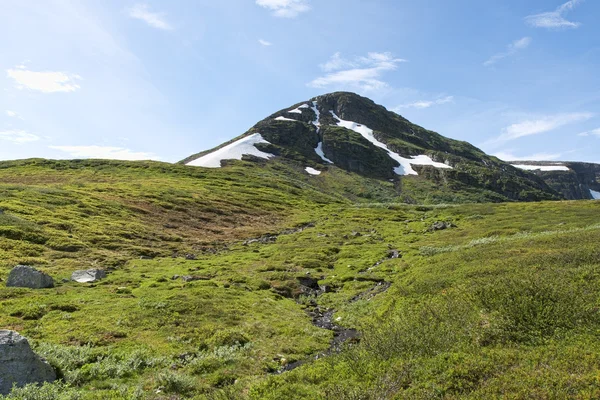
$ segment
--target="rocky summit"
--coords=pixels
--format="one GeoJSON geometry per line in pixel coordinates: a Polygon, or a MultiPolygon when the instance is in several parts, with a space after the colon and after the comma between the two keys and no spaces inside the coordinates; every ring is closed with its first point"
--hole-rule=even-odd
{"type": "Polygon", "coordinates": [[[226,165],[236,159],[290,163],[302,168],[306,174],[320,178],[338,169],[374,180],[393,180],[397,194],[410,201],[413,186],[427,191],[430,185],[454,198],[475,193],[484,201],[530,201],[560,199],[563,193],[548,185],[542,177],[488,155],[469,143],[451,139],[417,125],[367,98],[349,92],[337,92],[316,97],[281,110],[260,121],[244,134],[216,148],[193,155],[182,161],[186,165],[216,168],[226,165]]]}

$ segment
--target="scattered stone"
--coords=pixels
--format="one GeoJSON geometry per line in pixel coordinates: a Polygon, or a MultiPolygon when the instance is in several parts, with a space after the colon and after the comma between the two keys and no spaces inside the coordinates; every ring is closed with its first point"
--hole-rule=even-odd
{"type": "Polygon", "coordinates": [[[402,257],[400,251],[393,249],[395,250],[390,250],[388,254],[388,258],[391,259],[397,259],[402,257]]]}
{"type": "Polygon", "coordinates": [[[6,285],[8,287],[18,287],[35,289],[52,288],[54,287],[54,282],[53,278],[46,274],[37,270],[30,266],[18,265],[10,271],[6,285]]]}
{"type": "Polygon", "coordinates": [[[143,260],[153,260],[153,257],[147,256],[140,256],[140,258],[138,259],[143,260]]]}
{"type": "Polygon", "coordinates": [[[195,260],[197,259],[195,255],[193,254],[186,254],[185,257],[186,260],[195,260]]]}
{"type": "Polygon", "coordinates": [[[436,221],[429,229],[429,231],[436,231],[448,229],[457,227],[453,223],[449,222],[441,221],[436,221]]]}
{"type": "Polygon", "coordinates": [[[303,276],[305,277],[298,277],[296,278],[301,285],[314,290],[320,290],[320,287],[318,283],[318,279],[307,276],[303,276]]]}
{"type": "Polygon", "coordinates": [[[321,292],[324,293],[330,293],[334,291],[333,287],[330,285],[321,285],[320,288],[321,292]]]}
{"type": "Polygon", "coordinates": [[[184,282],[203,281],[208,281],[212,279],[210,277],[200,276],[183,276],[182,279],[184,282]]]}
{"type": "Polygon", "coordinates": [[[57,376],[53,368],[33,352],[26,338],[13,331],[5,330],[0,330],[0,395],[5,395],[9,394],[13,386],[22,387],[28,384],[48,382],[52,382],[56,380],[57,376]]]}
{"type": "Polygon", "coordinates": [[[82,270],[76,271],[72,273],[71,280],[80,283],[91,283],[106,278],[106,273],[104,270],[96,269],[90,269],[88,270],[82,270]]]}
{"type": "Polygon", "coordinates": [[[180,278],[182,276],[178,275],[174,275],[171,279],[172,280],[176,280],[180,278]]]}
{"type": "Polygon", "coordinates": [[[265,236],[255,239],[253,239],[247,240],[243,242],[243,246],[247,246],[251,244],[257,243],[264,244],[268,244],[275,243],[277,239],[278,235],[265,235],[265,236]]]}

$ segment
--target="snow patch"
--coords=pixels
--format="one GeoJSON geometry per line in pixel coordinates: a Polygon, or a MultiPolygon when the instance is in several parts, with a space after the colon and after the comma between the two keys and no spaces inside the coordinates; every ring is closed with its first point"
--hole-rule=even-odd
{"type": "Polygon", "coordinates": [[[302,122],[294,119],[287,118],[282,116],[279,117],[275,118],[275,120],[282,121],[287,121],[298,122],[302,122]]]}
{"type": "Polygon", "coordinates": [[[595,191],[590,189],[590,193],[593,199],[596,200],[600,200],[600,192],[595,191]]]}
{"type": "Polygon", "coordinates": [[[519,169],[531,171],[537,170],[544,171],[569,171],[569,168],[565,166],[557,165],[540,166],[538,165],[528,165],[516,164],[511,166],[515,167],[519,169]]]}
{"type": "Polygon", "coordinates": [[[319,171],[311,167],[309,167],[305,168],[305,170],[308,174],[312,175],[317,176],[321,174],[321,171],[319,171]]]}
{"type": "Polygon", "coordinates": [[[304,104],[295,109],[288,111],[288,113],[293,113],[302,114],[302,109],[310,108],[311,107],[307,104],[304,104]]]}
{"type": "Polygon", "coordinates": [[[317,147],[315,150],[315,151],[320,158],[324,161],[331,164],[334,164],[334,162],[327,158],[325,156],[322,148],[323,144],[322,142],[319,142],[317,147]]]}
{"type": "Polygon", "coordinates": [[[317,132],[318,134],[321,126],[320,121],[320,112],[318,109],[318,103],[317,101],[313,101],[312,111],[316,114],[316,118],[315,121],[312,122],[314,126],[318,127],[317,128],[317,132]]]}
{"type": "Polygon", "coordinates": [[[274,155],[269,153],[263,152],[256,148],[255,145],[260,143],[271,144],[264,139],[260,133],[256,133],[238,140],[215,151],[190,162],[185,165],[212,168],[220,168],[222,160],[236,159],[241,160],[243,155],[252,155],[261,158],[268,159],[274,157],[274,155]]]}
{"type": "Polygon", "coordinates": [[[437,168],[438,168],[452,169],[452,167],[446,164],[438,162],[433,161],[429,156],[425,155],[421,155],[417,156],[412,156],[412,160],[409,162],[413,165],[426,165],[433,166],[437,168]]]}
{"type": "Polygon", "coordinates": [[[339,121],[337,125],[354,131],[362,135],[363,137],[376,146],[383,149],[388,152],[389,156],[401,165],[393,170],[398,175],[419,175],[412,167],[412,165],[430,165],[439,168],[443,168],[452,169],[452,167],[442,163],[435,162],[429,157],[425,155],[413,156],[411,159],[405,158],[390,150],[386,145],[375,138],[373,130],[364,125],[351,121],[347,121],[340,118],[332,111],[330,111],[333,117],[339,121]]]}

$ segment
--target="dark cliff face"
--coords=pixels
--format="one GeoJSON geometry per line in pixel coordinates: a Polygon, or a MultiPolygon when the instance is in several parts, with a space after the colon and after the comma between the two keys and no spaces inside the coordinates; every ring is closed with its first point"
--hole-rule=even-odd
{"type": "MultiPolygon", "coordinates": [[[[279,161],[294,162],[321,168],[337,168],[373,179],[401,181],[415,179],[427,179],[446,192],[466,190],[480,192],[482,201],[530,201],[558,199],[562,197],[540,177],[526,171],[519,170],[496,158],[488,155],[469,143],[450,139],[412,123],[406,119],[367,98],[352,93],[338,92],[320,96],[277,112],[258,123],[242,136],[258,133],[271,144],[256,145],[262,150],[279,156],[279,161]],[[401,165],[384,149],[370,141],[357,131],[340,126],[336,116],[345,121],[351,121],[362,127],[368,127],[377,141],[382,143],[391,151],[406,159],[417,156],[427,156],[433,161],[447,165],[452,168],[437,168],[433,166],[412,165],[419,176],[400,176],[393,170],[401,165]],[[334,163],[328,163],[314,151],[320,143],[325,157],[334,163]]],[[[207,151],[190,157],[182,162],[186,163],[211,152],[207,151]]]]}
{"type": "Polygon", "coordinates": [[[578,200],[593,199],[590,190],[600,191],[600,164],[577,162],[544,162],[520,161],[519,164],[530,165],[542,165],[557,164],[568,167],[570,171],[530,171],[546,182],[545,183],[550,187],[561,195],[561,197],[567,200],[578,200]]]}

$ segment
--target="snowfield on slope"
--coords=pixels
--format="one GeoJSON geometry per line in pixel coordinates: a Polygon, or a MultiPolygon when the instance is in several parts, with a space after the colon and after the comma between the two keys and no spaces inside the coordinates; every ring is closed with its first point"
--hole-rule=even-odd
{"type": "Polygon", "coordinates": [[[569,168],[565,166],[561,165],[550,165],[546,166],[530,165],[514,164],[516,165],[512,165],[513,167],[524,170],[533,171],[537,170],[544,171],[569,171],[569,168]]]}
{"type": "Polygon", "coordinates": [[[315,151],[320,158],[324,161],[331,164],[334,164],[334,162],[329,159],[325,157],[322,146],[323,146],[323,142],[319,142],[315,151]]]}
{"type": "Polygon", "coordinates": [[[305,170],[308,174],[317,176],[321,174],[321,171],[319,171],[311,167],[306,167],[305,170]]]}
{"type": "Polygon", "coordinates": [[[302,109],[307,109],[311,107],[307,104],[304,104],[295,109],[288,111],[288,113],[293,113],[302,114],[302,109]]]}
{"type": "Polygon", "coordinates": [[[595,191],[590,189],[590,193],[593,199],[598,200],[600,200],[600,192],[595,191]]]}
{"type": "Polygon", "coordinates": [[[294,119],[292,119],[281,116],[278,117],[274,119],[280,121],[287,121],[298,122],[302,122],[294,119]]]}
{"type": "Polygon", "coordinates": [[[419,175],[412,167],[412,165],[429,165],[437,168],[452,169],[452,167],[445,164],[433,161],[430,157],[425,155],[413,156],[411,159],[403,157],[389,149],[386,144],[383,143],[376,139],[372,130],[364,125],[351,121],[347,121],[340,118],[332,111],[330,111],[333,117],[339,121],[337,125],[354,131],[362,135],[366,139],[376,146],[386,150],[391,158],[399,163],[401,165],[393,170],[398,175],[419,175]]]}
{"type": "Polygon", "coordinates": [[[260,133],[256,133],[238,140],[215,151],[190,162],[185,165],[212,168],[221,168],[221,160],[227,160],[234,159],[241,160],[243,155],[252,155],[261,158],[268,159],[274,157],[274,155],[261,151],[254,146],[259,143],[271,144],[264,139],[260,133]]]}

